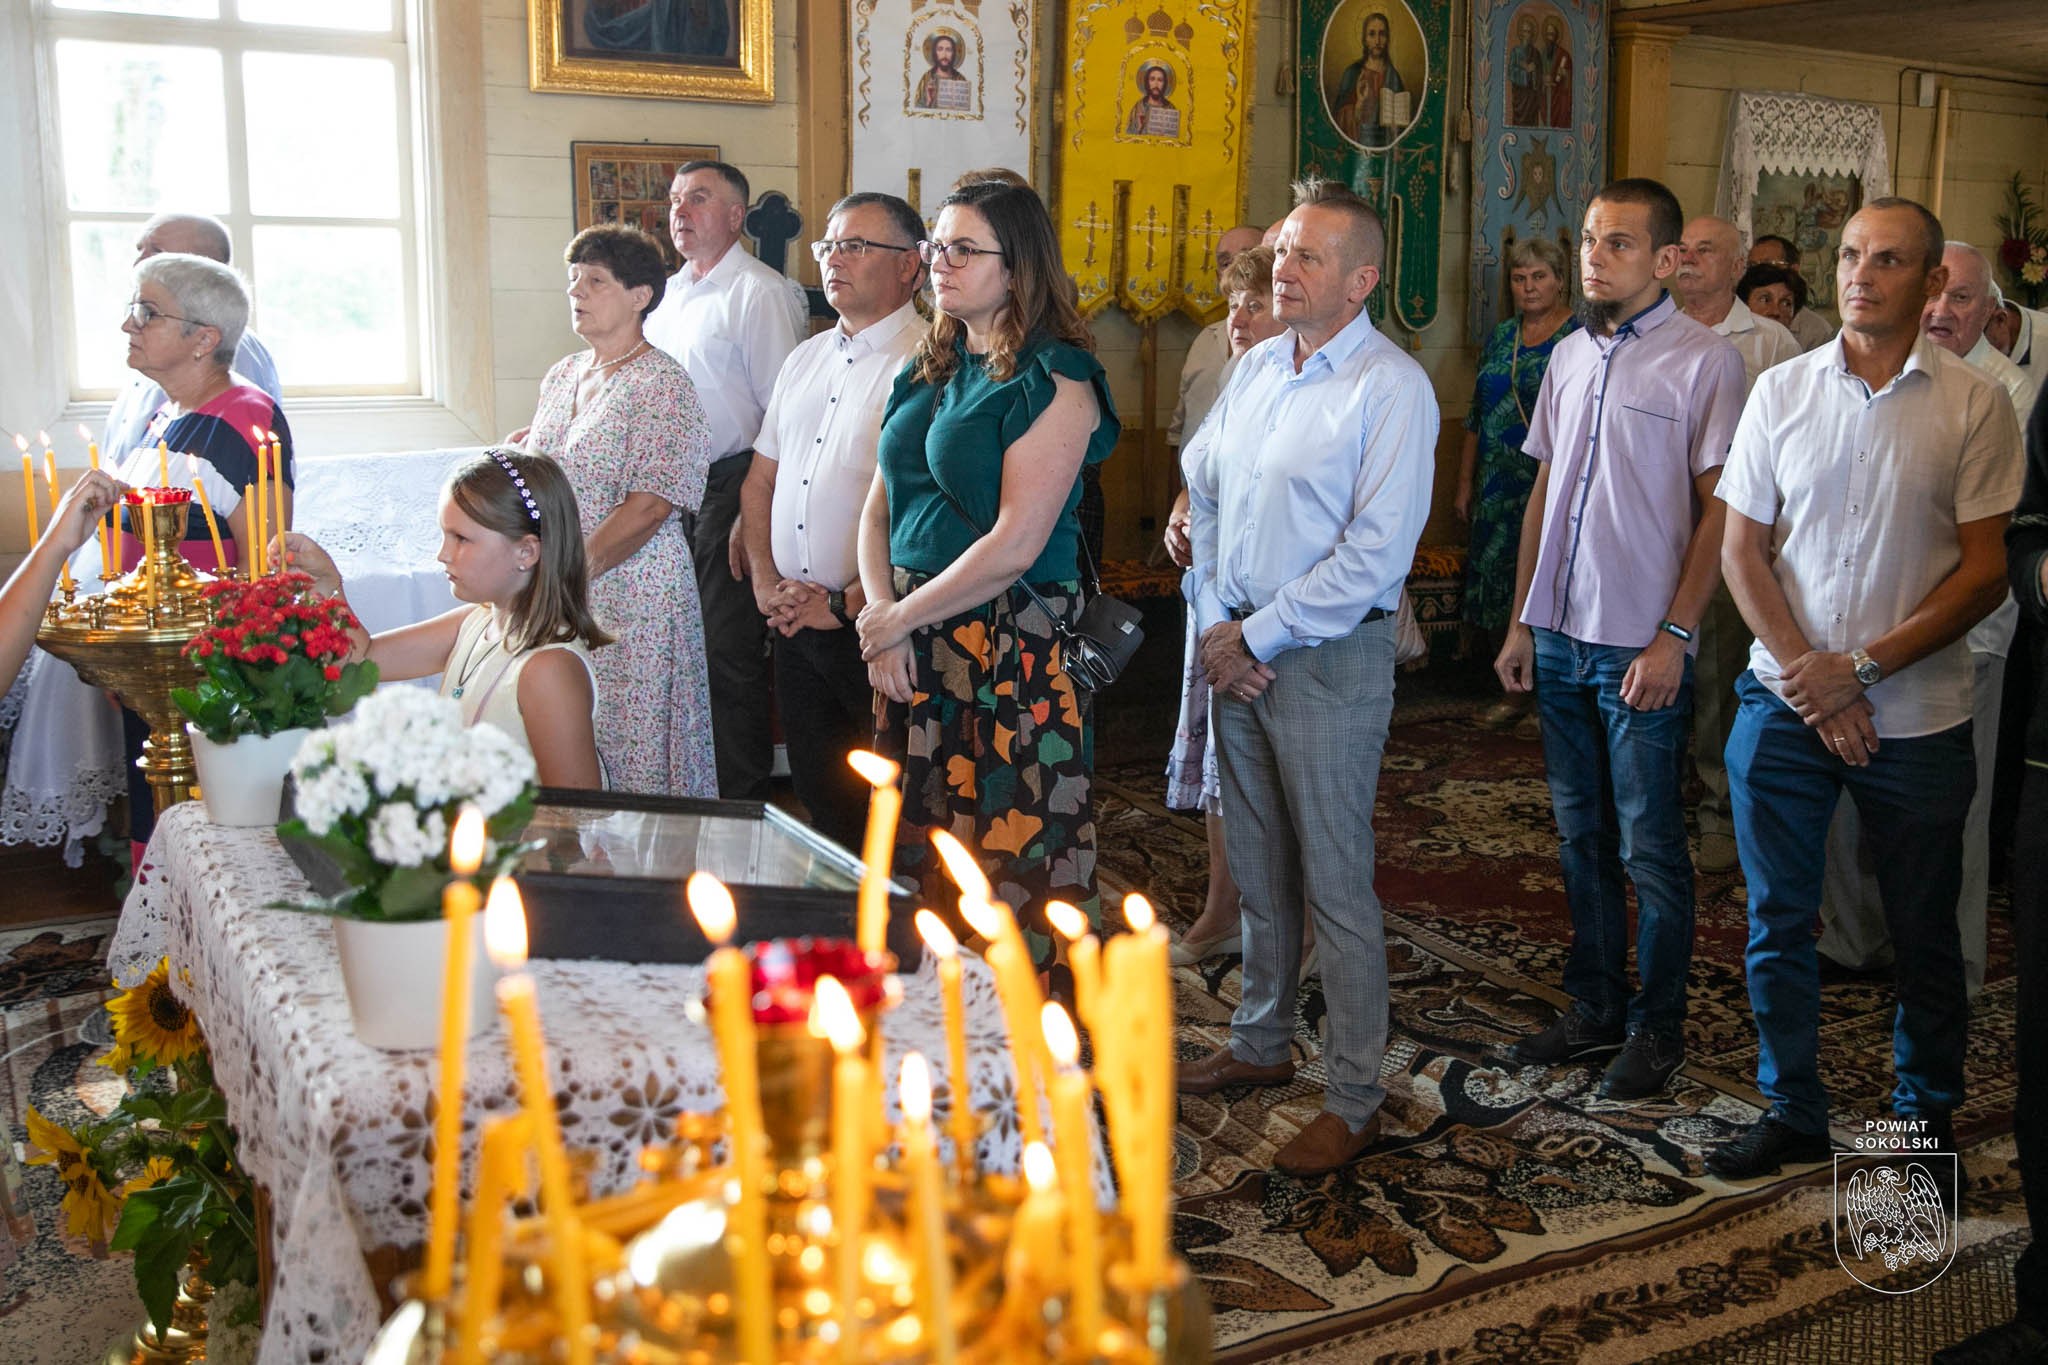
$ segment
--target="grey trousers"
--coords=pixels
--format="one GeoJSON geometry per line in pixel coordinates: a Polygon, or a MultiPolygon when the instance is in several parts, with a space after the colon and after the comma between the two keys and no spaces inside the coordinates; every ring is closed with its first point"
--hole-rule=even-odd
{"type": "Polygon", "coordinates": [[[1314,921],[1328,1010],[1325,1107],[1356,1130],[1378,1109],[1385,1096],[1379,1077],[1389,1029],[1389,985],[1381,906],[1373,889],[1374,847],[1372,816],[1392,705],[1396,620],[1391,616],[1361,625],[1346,637],[1278,655],[1272,665],[1278,675],[1262,695],[1249,703],[1222,696],[1212,698],[1212,732],[1217,743],[1228,860],[1241,889],[1244,956],[1241,1002],[1233,1017],[1231,1049],[1241,1060],[1275,1066],[1290,1057],[1305,916],[1314,921]]]}
{"type": "MultiPolygon", "coordinates": [[[[2006,661],[2003,656],[1973,652],[1973,738],[1979,780],[1964,825],[1962,881],[1957,910],[1968,995],[1974,1000],[1984,984],[1988,955],[1987,930],[1991,810],[2006,661]]],[[[1883,852],[1864,841],[1853,802],[1845,798],[1840,802],[1828,836],[1818,950],[1836,961],[1860,970],[1877,970],[1891,965],[1894,956],[1877,886],[1876,865],[1883,852]]]]}
{"type": "Polygon", "coordinates": [[[1701,835],[1719,834],[1733,839],[1734,831],[1728,780],[1723,757],[1738,708],[1734,688],[1737,679],[1748,669],[1752,637],[1724,583],[1717,589],[1699,623],[1694,673],[1693,726],[1695,765],[1705,789],[1697,810],[1701,835]]]}

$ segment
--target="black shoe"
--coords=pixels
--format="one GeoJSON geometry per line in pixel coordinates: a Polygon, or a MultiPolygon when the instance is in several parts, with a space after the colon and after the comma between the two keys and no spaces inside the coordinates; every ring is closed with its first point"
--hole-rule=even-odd
{"type": "Polygon", "coordinates": [[[2028,1324],[2016,1319],[1981,1331],[1936,1353],[1930,1365],[2048,1365],[2048,1335],[2028,1324]]]}
{"type": "Polygon", "coordinates": [[[1541,1033],[1521,1039],[1509,1048],[1508,1057],[1517,1064],[1550,1066],[1615,1052],[1621,1047],[1623,1040],[1620,1028],[1600,1028],[1574,1008],[1567,1008],[1552,1025],[1541,1033]]]}
{"type": "Polygon", "coordinates": [[[1740,1134],[1709,1152],[1704,1160],[1708,1171],[1725,1179],[1744,1180],[1778,1173],[1782,1163],[1804,1164],[1827,1160],[1833,1148],[1828,1135],[1803,1133],[1766,1114],[1740,1134]]]}
{"type": "Polygon", "coordinates": [[[1627,1101],[1645,1100],[1659,1094],[1685,1059],[1682,1041],[1675,1037],[1666,1037],[1643,1025],[1631,1025],[1623,1049],[1608,1066],[1599,1089],[1600,1098],[1627,1101]]]}

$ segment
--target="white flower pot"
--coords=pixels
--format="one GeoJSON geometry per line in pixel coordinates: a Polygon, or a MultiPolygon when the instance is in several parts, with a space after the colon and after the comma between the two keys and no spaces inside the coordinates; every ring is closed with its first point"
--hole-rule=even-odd
{"type": "Polygon", "coordinates": [[[237,827],[266,827],[275,825],[279,818],[284,780],[301,743],[311,731],[304,727],[285,730],[269,737],[243,736],[227,744],[214,743],[189,722],[186,727],[193,753],[198,783],[209,820],[217,825],[237,827]]]}
{"type": "MultiPolygon", "coordinates": [[[[335,941],[357,1037],[367,1045],[390,1051],[439,1046],[448,925],[441,919],[393,923],[337,918],[333,920],[335,941]]],[[[487,1025],[491,1016],[495,973],[481,945],[482,917],[480,912],[471,920],[468,1035],[473,1036],[487,1025]]]]}

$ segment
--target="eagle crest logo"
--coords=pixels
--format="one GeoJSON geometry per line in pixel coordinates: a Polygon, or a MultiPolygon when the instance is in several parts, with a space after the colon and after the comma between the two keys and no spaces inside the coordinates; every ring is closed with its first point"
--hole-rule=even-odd
{"type": "Polygon", "coordinates": [[[1953,1154],[1928,1152],[1858,1166],[1844,1182],[1837,1161],[1835,1246],[1843,1268],[1866,1287],[1893,1294],[1912,1292],[1938,1279],[1951,1263],[1956,1249],[1956,1168],[1953,1154]],[[1944,1199],[1942,1180],[1947,1180],[1948,1199],[1944,1199]]]}

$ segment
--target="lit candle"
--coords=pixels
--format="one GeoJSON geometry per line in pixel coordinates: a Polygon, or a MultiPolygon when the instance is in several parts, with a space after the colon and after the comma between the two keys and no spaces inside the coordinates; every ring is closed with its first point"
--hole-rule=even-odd
{"type": "Polygon", "coordinates": [[[464,1100],[466,1043],[469,1027],[472,920],[481,898],[471,879],[482,861],[485,825],[480,810],[466,804],[457,818],[450,840],[451,879],[443,890],[442,909],[447,925],[438,1083],[429,1214],[429,1237],[420,1297],[433,1301],[445,1299],[451,1291],[457,1226],[460,1215],[461,1120],[464,1100]]]}
{"type": "MultiPolygon", "coordinates": [[[[110,527],[118,525],[118,502],[115,510],[109,514],[107,521],[97,526],[96,531],[102,562],[102,581],[106,580],[116,575],[119,557],[110,555],[109,544],[110,527]]],[[[88,428],[82,422],[78,427],[79,434],[88,446],[89,468],[97,472],[100,467],[98,447],[88,428]]]]}
{"type": "Polygon", "coordinates": [[[167,488],[171,486],[168,468],[168,453],[167,440],[160,439],[158,450],[160,466],[160,472],[159,487],[167,488]]]}
{"type": "MultiPolygon", "coordinates": [[[[255,484],[244,484],[241,509],[244,513],[246,532],[253,541],[258,537],[260,503],[257,498],[255,484]]],[[[259,575],[260,555],[260,545],[237,546],[244,577],[252,580],[259,575]]]]}
{"type": "Polygon", "coordinates": [[[979,935],[992,940],[985,956],[995,976],[999,998],[1010,1034],[1012,1058],[1017,1080],[1016,1095],[1021,1131],[1026,1142],[1041,1140],[1043,1131],[1038,1109],[1037,1054],[1042,1042],[1038,1017],[1043,1001],[1028,957],[1018,950],[1022,944],[1002,932],[999,913],[991,904],[963,898],[962,909],[979,935]]]}
{"type": "Polygon", "coordinates": [[[203,513],[214,552],[216,573],[225,576],[227,572],[223,545],[209,498],[206,492],[196,456],[188,452],[187,457],[189,474],[203,513]]]}
{"type": "Polygon", "coordinates": [[[141,570],[146,588],[147,604],[152,611],[159,606],[158,594],[157,567],[155,561],[156,536],[155,531],[154,503],[145,491],[136,505],[142,528],[142,555],[141,570]]]}
{"type": "Polygon", "coordinates": [[[1048,1081],[1056,1136],[1055,1153],[1065,1199],[1072,1273],[1073,1342],[1091,1357],[1102,1328],[1103,1301],[1099,1220],[1092,1177],[1091,1083],[1078,1064],[1079,1045],[1073,1022],[1056,1002],[1043,1006],[1042,1025],[1049,1053],[1058,1071],[1048,1081]]]}
{"type": "Polygon", "coordinates": [[[928,1066],[919,1052],[908,1052],[900,1069],[899,1098],[905,1121],[902,1138],[903,1158],[915,1204],[923,1281],[924,1317],[931,1327],[933,1365],[951,1365],[957,1354],[957,1339],[952,1314],[952,1267],[935,1138],[930,1124],[931,1090],[928,1066]]]}
{"type": "Polygon", "coordinates": [[[937,957],[947,1043],[948,1084],[951,1096],[949,1126],[955,1146],[955,1166],[962,1186],[972,1183],[976,1173],[978,1136],[971,1101],[971,1085],[965,1040],[962,971],[957,942],[943,921],[929,909],[918,910],[915,921],[920,935],[937,957]]]}
{"type": "Polygon", "coordinates": [[[486,1122],[480,1139],[477,1190],[468,1221],[466,1268],[460,1327],[451,1351],[454,1365],[472,1365],[481,1360],[480,1341],[489,1322],[497,1312],[503,1268],[502,1255],[504,1216],[510,1201],[524,1194],[527,1186],[525,1156],[531,1140],[531,1123],[522,1113],[486,1122]]]}
{"type": "Polygon", "coordinates": [[[833,1149],[833,1218],[839,1237],[835,1262],[839,1357],[848,1363],[858,1360],[860,1271],[867,1221],[869,1168],[872,1162],[868,1138],[869,1065],[862,1053],[864,1032],[846,989],[834,976],[822,975],[816,983],[810,1025],[813,1034],[829,1038],[834,1051],[832,1135],[833,1149]]]}
{"type": "Polygon", "coordinates": [[[993,901],[993,891],[986,874],[970,852],[956,837],[946,830],[934,830],[931,839],[949,876],[961,890],[963,898],[980,901],[993,901]]]}
{"type": "MultiPolygon", "coordinates": [[[[44,459],[51,520],[53,528],[57,523],[59,492],[54,453],[50,446],[47,433],[39,431],[38,436],[44,448],[44,459]]],[[[67,558],[60,571],[61,589],[68,598],[74,590],[73,580],[69,571],[67,558]]]]}
{"type": "Polygon", "coordinates": [[[1110,984],[1116,999],[1132,1001],[1128,1049],[1129,1061],[1121,1078],[1131,1118],[1130,1126],[1139,1139],[1139,1158],[1126,1194],[1132,1227],[1134,1272],[1139,1285],[1149,1288],[1164,1284],[1169,1261],[1170,1149],[1174,1115],[1171,976],[1166,935],[1145,898],[1134,893],[1125,899],[1125,914],[1133,932],[1119,938],[1126,979],[1110,984]]]}
{"type": "Polygon", "coordinates": [[[1022,1164],[1028,1192],[1015,1217],[1005,1264],[1006,1293],[1017,1294],[1029,1317],[1027,1325],[1034,1327],[1043,1322],[1043,1298],[1060,1265],[1060,1232],[1063,1219],[1054,1158],[1043,1142],[1034,1140],[1025,1145],[1022,1164]]]}
{"type": "Polygon", "coordinates": [[[491,958],[505,974],[498,983],[497,996],[508,1027],[516,1072],[539,1166],[542,1197],[549,1233],[549,1278],[553,1289],[559,1335],[566,1342],[569,1365],[591,1365],[594,1347],[589,1334],[589,1291],[584,1269],[584,1237],[575,1215],[569,1168],[550,1087],[534,984],[520,968],[526,960],[527,934],[525,915],[515,884],[502,876],[493,884],[485,913],[484,936],[491,958]]]}
{"type": "Polygon", "coordinates": [[[734,1304],[741,1354],[751,1365],[774,1365],[772,1329],[772,1281],[766,1246],[765,1141],[761,1111],[752,1002],[752,973],[744,954],[728,944],[737,919],[730,893],[715,877],[701,871],[692,874],[685,887],[689,905],[705,935],[718,946],[706,962],[707,985],[711,994],[713,1031],[720,1055],[733,1164],[739,1189],[736,1204],[728,1224],[728,1251],[735,1263],[734,1304]]]}
{"type": "Polygon", "coordinates": [[[874,952],[884,949],[889,912],[888,899],[895,835],[903,798],[896,784],[900,776],[900,766],[869,751],[857,750],[848,753],[848,763],[873,787],[863,847],[864,870],[859,890],[857,928],[857,944],[863,951],[874,952]]]}
{"type": "Polygon", "coordinates": [[[21,455],[23,483],[27,515],[28,538],[31,548],[40,539],[40,527],[34,483],[33,462],[25,435],[16,434],[15,442],[21,455]]]}
{"type": "Polygon", "coordinates": [[[1085,914],[1076,907],[1063,901],[1054,900],[1047,903],[1046,914],[1053,927],[1068,942],[1068,960],[1074,977],[1077,1014],[1092,1036],[1101,1032],[1095,1012],[1100,999],[1101,980],[1100,941],[1090,930],[1085,914]]]}
{"type": "Polygon", "coordinates": [[[283,476],[281,443],[275,431],[269,433],[276,518],[274,532],[280,546],[279,563],[280,570],[290,569],[289,550],[284,546],[284,537],[288,529],[285,499],[286,484],[283,476]]]}
{"type": "Polygon", "coordinates": [[[256,576],[265,576],[269,573],[267,518],[267,474],[263,433],[261,427],[252,427],[256,461],[255,504],[249,523],[255,542],[255,554],[256,576]]]}

